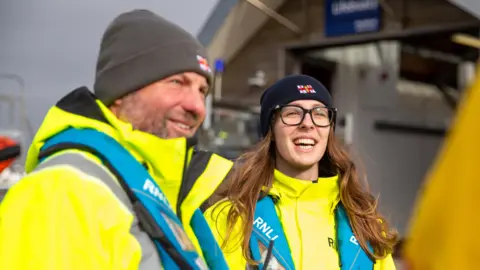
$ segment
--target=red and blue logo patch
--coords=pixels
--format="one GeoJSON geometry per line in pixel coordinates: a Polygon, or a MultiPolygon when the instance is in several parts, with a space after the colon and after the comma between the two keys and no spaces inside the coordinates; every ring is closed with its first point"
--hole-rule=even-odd
{"type": "Polygon", "coordinates": [[[302,94],[312,93],[316,93],[316,92],[311,85],[297,85],[297,87],[298,91],[302,94]]]}
{"type": "Polygon", "coordinates": [[[210,67],[208,62],[207,59],[199,55],[196,56],[199,65],[201,69],[205,71],[210,73],[212,72],[211,67],[210,67]]]}

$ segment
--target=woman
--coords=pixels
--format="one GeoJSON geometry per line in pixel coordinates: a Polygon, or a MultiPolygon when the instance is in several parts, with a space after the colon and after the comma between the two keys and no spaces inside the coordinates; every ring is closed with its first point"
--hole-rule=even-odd
{"type": "Polygon", "coordinates": [[[389,229],[388,224],[377,212],[377,201],[360,183],[360,177],[353,162],[335,139],[334,132],[336,109],[332,108],[332,99],[327,89],[314,78],[303,75],[293,75],[280,80],[266,90],[261,99],[261,130],[264,138],[254,150],[243,155],[229,179],[228,189],[220,194],[223,199],[208,209],[205,215],[217,239],[222,245],[226,258],[231,269],[243,269],[250,267],[262,269],[395,269],[391,255],[393,247],[397,240],[397,233],[389,229]]]}

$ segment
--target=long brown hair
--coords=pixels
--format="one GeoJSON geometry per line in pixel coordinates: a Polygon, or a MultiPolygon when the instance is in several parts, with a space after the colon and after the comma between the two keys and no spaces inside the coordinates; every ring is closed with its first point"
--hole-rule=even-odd
{"type": "MultiPolygon", "coordinates": [[[[340,199],[347,212],[353,231],[358,241],[369,257],[374,260],[381,259],[393,252],[394,246],[398,240],[398,233],[389,227],[388,223],[377,211],[377,199],[370,193],[366,182],[362,183],[356,166],[343,146],[336,140],[334,134],[330,132],[326,152],[319,165],[321,176],[328,175],[339,175],[339,181],[340,199]],[[369,242],[373,249],[373,254],[367,247],[369,242]]],[[[242,244],[243,254],[249,263],[255,263],[250,256],[249,241],[253,229],[254,213],[256,204],[263,192],[268,192],[272,185],[275,166],[275,148],[270,131],[267,135],[254,149],[242,155],[239,159],[240,164],[238,164],[228,179],[228,187],[219,193],[220,197],[225,198],[231,202],[232,206],[227,215],[227,231],[223,244],[224,248],[234,229],[236,223],[240,221],[242,225],[242,244]]]]}

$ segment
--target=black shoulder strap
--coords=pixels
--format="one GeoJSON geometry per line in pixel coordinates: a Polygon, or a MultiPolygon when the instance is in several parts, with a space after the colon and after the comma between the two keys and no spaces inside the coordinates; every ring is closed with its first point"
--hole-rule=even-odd
{"type": "Polygon", "coordinates": [[[191,160],[186,171],[186,175],[183,179],[180,189],[177,202],[177,215],[181,218],[181,206],[183,202],[193,187],[193,186],[202,173],[204,172],[211,157],[213,153],[205,151],[194,150],[192,156],[191,160]]]}
{"type": "MultiPolygon", "coordinates": [[[[177,207],[177,215],[181,217],[181,212],[180,207],[183,202],[193,187],[193,186],[197,180],[206,169],[210,159],[214,153],[207,151],[194,150],[186,175],[182,183],[178,198],[177,207]]],[[[203,212],[211,206],[213,202],[211,200],[212,196],[206,199],[199,208],[203,212]]],[[[228,178],[228,174],[230,174],[231,170],[227,175],[222,181],[228,178]]],[[[222,182],[219,186],[220,186],[224,183],[222,182]]]]}

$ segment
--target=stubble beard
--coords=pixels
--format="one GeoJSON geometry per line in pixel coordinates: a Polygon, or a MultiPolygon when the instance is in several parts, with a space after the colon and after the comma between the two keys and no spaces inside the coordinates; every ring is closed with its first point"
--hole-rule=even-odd
{"type": "Polygon", "coordinates": [[[168,113],[165,115],[158,117],[154,117],[157,115],[156,110],[151,110],[148,105],[144,104],[134,95],[130,95],[123,98],[122,104],[119,108],[118,113],[119,118],[124,121],[131,123],[133,129],[148,133],[163,139],[167,139],[169,136],[169,132],[167,126],[168,113]]]}

